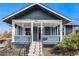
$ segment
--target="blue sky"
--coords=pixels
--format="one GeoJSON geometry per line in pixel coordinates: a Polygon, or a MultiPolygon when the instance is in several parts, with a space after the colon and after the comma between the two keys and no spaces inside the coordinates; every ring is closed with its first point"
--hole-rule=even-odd
{"type": "MultiPolygon", "coordinates": [[[[79,4],[77,3],[42,3],[49,8],[54,10],[61,14],[70,18],[74,21],[73,22],[78,24],[79,22],[79,4]]],[[[8,15],[21,9],[28,6],[29,5],[31,4],[23,3],[0,3],[0,29],[6,30],[7,31],[11,29],[9,25],[8,27],[8,24],[4,23],[2,20],[2,18],[8,15]]]]}

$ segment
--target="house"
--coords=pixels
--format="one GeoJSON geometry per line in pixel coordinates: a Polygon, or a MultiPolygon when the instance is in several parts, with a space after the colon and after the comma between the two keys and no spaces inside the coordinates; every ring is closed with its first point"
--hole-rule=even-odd
{"type": "Polygon", "coordinates": [[[5,22],[11,25],[12,27],[12,42],[11,40],[12,44],[12,48],[20,48],[20,47],[22,48],[31,43],[32,42],[39,41],[37,42],[42,42],[42,44],[57,44],[58,42],[63,40],[64,36],[68,35],[68,34],[73,32],[74,34],[74,29],[76,25],[70,23],[71,21],[72,20],[60,14],[53,10],[52,10],[45,6],[41,4],[32,4],[29,6],[24,8],[19,11],[8,16],[3,19],[4,21],[5,22]]]}
{"type": "Polygon", "coordinates": [[[79,31],[79,26],[75,27],[75,32],[78,33],[79,31]]]}

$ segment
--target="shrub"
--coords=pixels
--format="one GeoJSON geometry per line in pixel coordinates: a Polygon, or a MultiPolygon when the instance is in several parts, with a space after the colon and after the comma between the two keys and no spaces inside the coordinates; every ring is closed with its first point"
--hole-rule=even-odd
{"type": "Polygon", "coordinates": [[[65,51],[70,50],[79,49],[79,33],[72,33],[68,35],[63,39],[65,40],[62,40],[62,41],[58,43],[56,47],[60,49],[65,51]]]}

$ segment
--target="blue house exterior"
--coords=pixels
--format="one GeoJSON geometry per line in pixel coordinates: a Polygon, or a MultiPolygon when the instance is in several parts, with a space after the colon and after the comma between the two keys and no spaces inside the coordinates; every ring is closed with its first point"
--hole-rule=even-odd
{"type": "Polygon", "coordinates": [[[23,48],[27,45],[31,43],[36,41],[36,42],[38,41],[42,43],[43,44],[57,44],[58,42],[63,40],[64,36],[69,35],[67,34],[76,32],[74,30],[74,28],[79,25],[75,25],[70,23],[71,21],[70,19],[58,13],[53,10],[52,10],[41,4],[31,4],[30,6],[26,7],[23,9],[4,18],[4,22],[5,22],[11,25],[12,27],[12,42],[11,40],[12,44],[12,48],[23,48]]]}

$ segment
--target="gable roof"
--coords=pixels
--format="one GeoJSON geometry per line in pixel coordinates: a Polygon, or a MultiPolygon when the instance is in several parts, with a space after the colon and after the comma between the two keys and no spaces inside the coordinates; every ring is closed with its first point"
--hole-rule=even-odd
{"type": "Polygon", "coordinates": [[[53,10],[52,10],[41,4],[36,4],[34,3],[29,6],[22,9],[17,12],[10,15],[4,18],[3,19],[4,22],[6,22],[11,18],[17,15],[18,15],[26,10],[28,10],[28,9],[33,7],[37,5],[38,6],[44,9],[45,9],[50,12],[56,15],[57,16],[69,21],[72,21],[70,19],[60,14],[53,10]]]}

